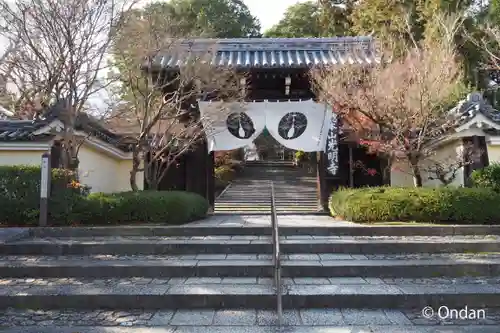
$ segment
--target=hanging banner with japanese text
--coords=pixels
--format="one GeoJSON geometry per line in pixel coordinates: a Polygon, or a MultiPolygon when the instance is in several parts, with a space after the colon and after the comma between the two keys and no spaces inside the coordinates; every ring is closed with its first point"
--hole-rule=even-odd
{"type": "Polygon", "coordinates": [[[328,132],[326,147],[327,162],[327,171],[333,176],[337,176],[339,167],[339,118],[335,111],[333,111],[328,132]]]}

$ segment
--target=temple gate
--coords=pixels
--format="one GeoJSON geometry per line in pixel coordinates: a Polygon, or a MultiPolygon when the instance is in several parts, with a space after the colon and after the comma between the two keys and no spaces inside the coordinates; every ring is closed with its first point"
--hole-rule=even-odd
{"type": "MultiPolygon", "coordinates": [[[[178,166],[184,170],[172,171],[172,177],[167,176],[163,189],[170,189],[175,181],[177,188],[202,194],[214,205],[214,174],[213,169],[214,151],[238,148],[253,142],[262,131],[267,130],[279,143],[288,148],[316,153],[318,200],[325,209],[332,189],[342,186],[355,187],[369,185],[379,185],[383,183],[382,176],[383,162],[375,156],[370,155],[361,147],[347,139],[345,133],[348,129],[343,128],[332,108],[317,101],[310,82],[309,70],[315,66],[343,66],[355,64],[366,65],[377,61],[372,39],[368,37],[344,37],[342,38],[319,38],[233,39],[215,40],[205,39],[186,41],[186,47],[216,45],[212,62],[213,66],[227,66],[244,74],[245,104],[241,112],[231,113],[225,121],[222,134],[207,134],[207,140],[183,157],[178,166]],[[367,173],[367,169],[376,171],[367,173]]],[[[158,59],[157,65],[147,70],[167,73],[175,73],[181,60],[170,54],[162,54],[158,59]]],[[[197,105],[197,112],[207,112],[212,100],[207,98],[193,103],[197,105]]]]}

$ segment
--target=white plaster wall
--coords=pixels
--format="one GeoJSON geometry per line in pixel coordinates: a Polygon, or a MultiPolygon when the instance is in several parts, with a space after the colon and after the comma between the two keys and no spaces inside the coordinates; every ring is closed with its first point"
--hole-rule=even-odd
{"type": "Polygon", "coordinates": [[[414,187],[413,177],[411,175],[410,169],[406,161],[398,161],[393,164],[390,175],[390,182],[391,186],[402,187],[414,187]]]}
{"type": "MultiPolygon", "coordinates": [[[[102,192],[109,193],[125,191],[130,191],[131,188],[129,180],[133,162],[129,159],[120,159],[109,154],[101,150],[98,150],[87,144],[83,144],[79,152],[79,176],[81,183],[91,187],[91,192],[102,192]]],[[[39,150],[2,150],[0,145],[0,165],[40,165],[43,151],[39,150]]],[[[137,185],[142,191],[144,183],[143,172],[137,174],[137,185]]]]}
{"type": "MultiPolygon", "coordinates": [[[[432,160],[440,162],[444,166],[448,166],[452,165],[458,161],[461,157],[463,152],[463,145],[460,139],[447,144],[442,146],[436,151],[434,156],[432,156],[432,160]]],[[[449,186],[454,186],[458,187],[464,185],[463,179],[464,177],[464,167],[457,169],[456,176],[452,182],[449,186]]],[[[444,185],[438,180],[430,180],[428,176],[433,176],[430,174],[424,174],[424,181],[423,185],[429,187],[438,187],[444,185]]],[[[424,169],[426,166],[426,160],[423,163],[424,169]]],[[[451,172],[450,174],[447,176],[451,176],[451,172]]]]}
{"type": "Polygon", "coordinates": [[[20,151],[4,150],[0,150],[0,165],[41,165],[41,157],[44,151],[20,151]]]}
{"type": "Polygon", "coordinates": [[[500,163],[500,145],[493,145],[489,144],[487,147],[488,151],[488,158],[490,163],[494,163],[495,162],[500,163]]]}
{"type": "MultiPolygon", "coordinates": [[[[115,191],[131,191],[130,180],[129,182],[130,176],[130,172],[132,169],[132,160],[120,160],[117,165],[116,174],[115,191]]],[[[139,189],[142,190],[144,186],[144,172],[137,172],[137,178],[136,182],[139,189]]]]}
{"type": "Polygon", "coordinates": [[[101,152],[100,152],[89,147],[84,143],[80,149],[78,157],[79,159],[79,178],[81,183],[91,187],[91,192],[102,192],[109,193],[114,192],[115,184],[116,169],[117,161],[101,152]]]}
{"type": "MultiPolygon", "coordinates": [[[[414,183],[410,167],[406,161],[399,161],[393,165],[391,173],[391,186],[413,187],[414,183]]],[[[444,165],[449,165],[455,161],[461,153],[462,149],[461,141],[458,140],[439,147],[435,152],[431,159],[434,161],[438,161],[444,165]]],[[[429,179],[430,174],[422,170],[423,186],[428,187],[438,187],[443,185],[439,180],[433,180],[429,179]]],[[[460,168],[457,172],[455,178],[449,186],[463,186],[463,168],[460,168]]],[[[425,160],[421,162],[421,169],[425,170],[427,168],[431,165],[430,160],[425,160]]],[[[500,157],[500,148],[499,150],[499,159],[500,157]]]]}
{"type": "MultiPolygon", "coordinates": [[[[130,171],[132,168],[132,161],[115,158],[104,152],[93,148],[85,144],[80,148],[79,155],[79,172],[80,182],[91,187],[91,192],[98,192],[111,193],[131,190],[129,179],[130,171]]],[[[139,189],[143,189],[143,176],[140,172],[137,178],[137,182],[139,189]]]]}

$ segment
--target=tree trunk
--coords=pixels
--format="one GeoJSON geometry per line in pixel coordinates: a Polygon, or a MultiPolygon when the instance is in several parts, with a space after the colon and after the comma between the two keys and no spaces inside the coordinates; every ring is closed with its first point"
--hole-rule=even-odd
{"type": "Polygon", "coordinates": [[[61,156],[62,162],[61,160],[62,168],[73,171],[77,172],[79,165],[79,160],[73,147],[63,147],[61,156]]]}
{"type": "Polygon", "coordinates": [[[418,164],[418,160],[410,160],[410,163],[412,171],[414,183],[415,187],[421,187],[423,186],[423,182],[421,173],[420,168],[418,164]]]}
{"type": "Polygon", "coordinates": [[[135,150],[134,148],[132,159],[132,169],[130,172],[130,184],[131,188],[134,192],[139,190],[137,183],[137,174],[140,167],[140,162],[139,153],[136,148],[135,150]]]}

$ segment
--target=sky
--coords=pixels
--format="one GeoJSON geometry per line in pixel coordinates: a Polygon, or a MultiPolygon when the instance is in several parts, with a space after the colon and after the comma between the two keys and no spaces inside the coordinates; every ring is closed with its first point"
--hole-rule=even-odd
{"type": "Polygon", "coordinates": [[[264,31],[270,28],[280,20],[288,7],[295,4],[299,2],[307,2],[304,0],[244,0],[245,4],[246,4],[253,15],[257,17],[260,21],[263,32],[264,31]]]}
{"type": "MultiPolygon", "coordinates": [[[[270,28],[280,20],[288,7],[297,3],[308,1],[306,0],[243,0],[253,15],[257,17],[261,24],[262,32],[270,28]]],[[[143,5],[153,1],[154,0],[139,0],[139,4],[143,5]]]]}

